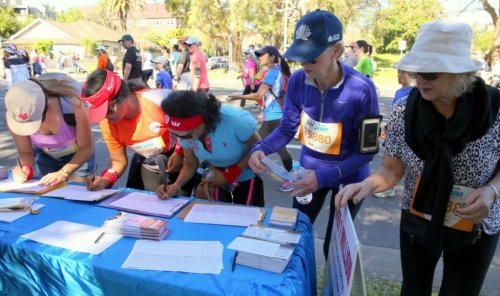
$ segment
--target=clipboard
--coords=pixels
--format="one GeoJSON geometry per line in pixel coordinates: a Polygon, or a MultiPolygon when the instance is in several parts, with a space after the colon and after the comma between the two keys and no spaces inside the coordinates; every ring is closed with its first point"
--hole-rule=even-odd
{"type": "Polygon", "coordinates": [[[23,183],[15,183],[10,177],[9,179],[1,180],[0,183],[0,192],[20,193],[24,194],[41,195],[51,191],[64,186],[68,183],[65,182],[54,185],[47,186],[43,186],[39,185],[39,180],[30,180],[23,183]]]}
{"type": "Polygon", "coordinates": [[[41,195],[41,196],[45,197],[58,198],[75,201],[90,202],[98,202],[116,194],[122,190],[114,189],[106,189],[98,191],[90,191],[84,186],[73,184],[66,184],[63,186],[61,186],[51,191],[41,195]]]}
{"type": "Polygon", "coordinates": [[[163,202],[175,202],[177,205],[170,210],[166,212],[161,212],[161,213],[144,209],[138,208],[118,206],[114,203],[125,197],[134,193],[144,194],[150,195],[155,198],[158,198],[150,192],[137,190],[132,191],[126,190],[128,191],[122,191],[98,203],[97,205],[102,207],[111,208],[127,212],[140,214],[153,216],[167,218],[171,218],[174,216],[185,207],[191,203],[192,198],[186,197],[181,197],[173,198],[165,200],[157,200],[163,202]]]}

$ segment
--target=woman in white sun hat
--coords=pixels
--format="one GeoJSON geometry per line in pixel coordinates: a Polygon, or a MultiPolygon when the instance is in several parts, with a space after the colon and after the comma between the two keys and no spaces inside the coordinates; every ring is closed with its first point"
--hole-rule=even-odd
{"type": "Polygon", "coordinates": [[[500,95],[498,90],[486,85],[482,79],[475,75],[482,65],[470,58],[472,30],[467,24],[436,21],[422,25],[412,50],[394,67],[411,73],[416,80],[416,86],[409,95],[394,106],[389,122],[385,154],[382,165],[370,176],[362,182],[346,186],[336,197],[336,206],[345,206],[348,200],[359,201],[374,192],[381,192],[395,185],[405,176],[400,229],[400,245],[403,279],[401,295],[431,295],[433,276],[437,262],[442,254],[444,267],[440,295],[479,295],[485,277],[495,252],[500,232],[500,119],[499,111],[500,95]]]}

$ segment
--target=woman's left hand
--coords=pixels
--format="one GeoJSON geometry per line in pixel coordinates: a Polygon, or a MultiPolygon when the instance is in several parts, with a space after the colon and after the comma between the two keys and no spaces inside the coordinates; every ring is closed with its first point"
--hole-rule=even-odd
{"type": "Polygon", "coordinates": [[[491,207],[495,197],[494,192],[490,188],[486,187],[481,187],[474,190],[468,194],[466,198],[463,206],[455,210],[455,214],[459,217],[463,219],[468,220],[476,224],[480,223],[484,219],[489,215],[491,207]]]}
{"type": "Polygon", "coordinates": [[[65,182],[66,181],[68,180],[68,175],[65,173],[61,171],[57,171],[48,174],[41,178],[40,183],[42,185],[50,186],[65,182]]]}
{"type": "Polygon", "coordinates": [[[310,193],[315,193],[318,189],[318,184],[315,172],[312,170],[306,170],[305,177],[304,177],[298,181],[296,181],[292,182],[292,183],[295,188],[290,194],[290,196],[304,196],[310,193]]]}

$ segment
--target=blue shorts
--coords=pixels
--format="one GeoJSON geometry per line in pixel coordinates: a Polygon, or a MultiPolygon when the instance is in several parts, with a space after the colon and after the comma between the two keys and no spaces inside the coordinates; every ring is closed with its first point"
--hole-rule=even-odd
{"type": "MultiPolygon", "coordinates": [[[[36,176],[42,177],[49,173],[58,171],[74,157],[74,153],[60,158],[55,158],[47,154],[38,148],[34,148],[35,154],[36,172],[36,176]]],[[[92,175],[95,165],[95,156],[93,152],[88,161],[72,174],[77,177],[87,177],[92,175]]]]}

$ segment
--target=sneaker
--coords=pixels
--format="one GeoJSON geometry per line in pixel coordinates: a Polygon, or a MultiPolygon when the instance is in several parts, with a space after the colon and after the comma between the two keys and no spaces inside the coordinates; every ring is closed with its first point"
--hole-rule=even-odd
{"type": "Polygon", "coordinates": [[[385,192],[385,197],[395,197],[396,193],[395,194],[395,189],[393,188],[390,189],[385,192]]]}
{"type": "Polygon", "coordinates": [[[373,196],[379,198],[384,198],[386,196],[385,193],[386,192],[382,192],[378,193],[373,193],[373,196]]]}
{"type": "Polygon", "coordinates": [[[377,193],[373,193],[373,197],[374,196],[378,198],[390,197],[394,197],[395,195],[395,190],[396,189],[392,188],[388,190],[383,192],[377,193]]]}
{"type": "Polygon", "coordinates": [[[294,187],[291,182],[287,181],[286,181],[276,189],[279,191],[284,192],[289,192],[294,190],[294,187]]]}

